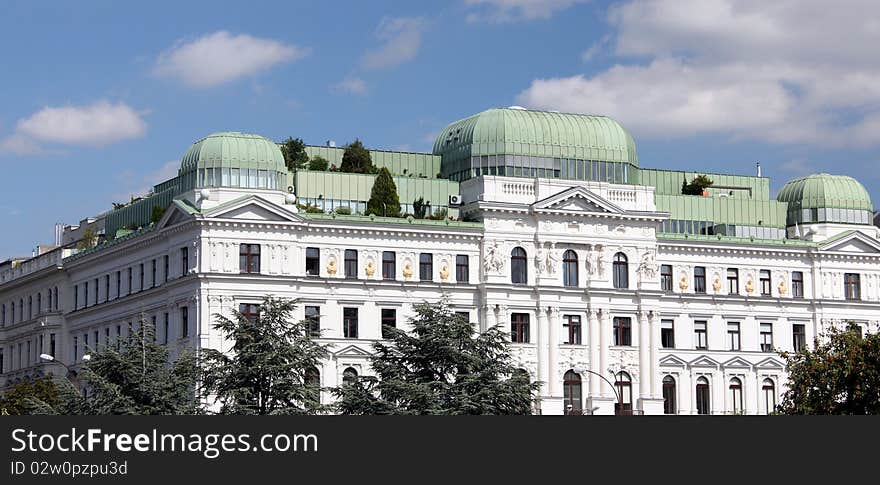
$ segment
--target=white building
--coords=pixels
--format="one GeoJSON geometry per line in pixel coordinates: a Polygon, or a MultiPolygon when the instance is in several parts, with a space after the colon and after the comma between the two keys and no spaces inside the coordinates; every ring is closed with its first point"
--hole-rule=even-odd
{"type": "MultiPolygon", "coordinates": [[[[221,132],[198,141],[184,155],[178,177],[156,186],[152,196],[88,222],[104,231],[96,248],[57,247],[30,258],[13,258],[0,265],[0,388],[77,365],[88,350],[108,343],[140,321],[155,323],[159,340],[176,351],[184,347],[229,348],[212,326],[214,314],[255,313],[264,294],[299,299],[298,316],[315,318],[333,354],[318,371],[321,386],[337,386],[347,375],[371,373],[367,357],[383,323],[405,328],[414,303],[437,300],[443,293],[482,330],[498,324],[510,330],[515,360],[542,384],[540,410],[543,414],[628,412],[692,414],[765,413],[779,400],[786,381],[785,367],[777,352],[808,346],[830,326],[853,320],[869,332],[880,331],[880,244],[867,191],[853,178],[823,174],[793,180],[771,200],[768,178],[707,173],[716,183],[699,195],[683,195],[681,185],[699,173],[640,169],[632,137],[611,118],[510,109],[489,110],[448,125],[439,135],[432,154],[373,151],[374,162],[393,171],[404,205],[423,193],[451,217],[437,220],[360,216],[374,176],[310,170],[288,173],[277,145],[260,136],[221,132]],[[318,206],[328,213],[298,211],[296,202],[318,206]],[[149,223],[155,205],[167,208],[158,223],[149,223]],[[55,356],[55,363],[40,360],[41,352],[55,356]]],[[[339,163],[343,149],[311,146],[308,153],[339,163]]]]}

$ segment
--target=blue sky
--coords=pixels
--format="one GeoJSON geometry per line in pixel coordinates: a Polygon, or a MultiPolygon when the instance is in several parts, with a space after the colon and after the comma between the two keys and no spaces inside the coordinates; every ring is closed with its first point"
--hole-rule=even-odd
{"type": "Polygon", "coordinates": [[[74,223],[173,175],[183,151],[195,140],[217,130],[256,132],[277,140],[294,135],[314,145],[331,139],[343,144],[359,136],[369,147],[429,152],[434,134],[447,123],[491,107],[512,105],[611,115],[634,133],[642,166],[751,174],[758,159],[776,189],[788,179],[818,171],[854,175],[879,201],[880,83],[880,60],[875,53],[880,41],[880,7],[877,2],[852,0],[847,8],[827,9],[827,2],[727,0],[625,0],[617,2],[566,0],[453,0],[445,2],[380,1],[324,2],[74,2],[4,1],[0,22],[0,169],[0,216],[8,229],[0,242],[0,258],[29,254],[35,244],[51,242],[54,222],[74,223]]]}

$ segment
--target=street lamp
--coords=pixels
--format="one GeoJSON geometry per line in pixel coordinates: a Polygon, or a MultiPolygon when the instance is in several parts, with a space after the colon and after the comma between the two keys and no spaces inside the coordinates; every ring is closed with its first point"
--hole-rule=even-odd
{"type": "MultiPolygon", "coordinates": [[[[582,367],[575,367],[573,370],[578,373],[588,373],[599,377],[609,384],[614,392],[617,399],[618,405],[620,410],[623,411],[623,403],[620,395],[616,386],[609,380],[604,376],[599,373],[592,371],[582,367]]],[[[594,411],[598,408],[594,408],[590,411],[594,411]]]]}
{"type": "MultiPolygon", "coordinates": [[[[76,374],[70,367],[70,366],[62,362],[57,360],[54,356],[44,353],[39,355],[40,359],[47,362],[54,362],[63,366],[64,366],[67,372],[65,377],[73,384],[78,387],[78,383],[74,382],[71,376],[75,376],[76,374]]],[[[90,354],[86,354],[82,356],[82,361],[87,362],[92,358],[90,354]]]]}

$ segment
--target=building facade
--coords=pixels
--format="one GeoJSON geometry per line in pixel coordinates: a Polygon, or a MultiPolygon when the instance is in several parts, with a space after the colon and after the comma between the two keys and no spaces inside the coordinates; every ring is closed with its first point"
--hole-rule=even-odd
{"type": "MultiPolygon", "coordinates": [[[[0,387],[77,367],[91,350],[108,344],[143,322],[155,325],[157,338],[175,353],[184,348],[230,348],[213,327],[216,314],[257,314],[264,295],[298,299],[298,318],[311,318],[333,353],[316,372],[322,387],[333,387],[356,375],[368,375],[371,344],[382,337],[382,324],[405,329],[414,304],[444,297],[481,330],[498,325],[510,331],[514,360],[541,385],[539,411],[544,414],[764,414],[772,410],[786,387],[786,370],[778,352],[805,348],[830,328],[854,321],[866,332],[880,332],[880,244],[869,195],[855,179],[819,173],[788,182],[772,200],[767,177],[705,173],[715,183],[692,196],[681,189],[699,173],[640,168],[633,138],[620,124],[606,117],[534,111],[514,107],[489,110],[451,124],[439,133],[432,154],[372,151],[375,164],[391,169],[405,209],[418,197],[431,202],[430,219],[361,216],[374,177],[335,171],[287,170],[279,146],[261,136],[222,132],[197,141],[184,154],[178,176],[155,187],[151,196],[66,228],[60,241],[29,258],[13,258],[0,265],[0,387]],[[96,228],[98,245],[82,244],[86,227],[96,228]],[[155,206],[166,209],[160,218],[151,220],[155,206]]],[[[338,164],[343,149],[308,146],[308,153],[338,164]]]]}

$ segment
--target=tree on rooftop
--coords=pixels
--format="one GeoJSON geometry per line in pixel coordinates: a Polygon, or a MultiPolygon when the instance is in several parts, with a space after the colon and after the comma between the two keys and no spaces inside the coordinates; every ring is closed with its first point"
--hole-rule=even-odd
{"type": "Polygon", "coordinates": [[[707,176],[702,174],[695,177],[690,184],[683,183],[682,190],[682,195],[701,195],[705,189],[713,185],[714,181],[707,176]]]}
{"type": "Polygon", "coordinates": [[[306,163],[310,160],[305,150],[305,143],[299,138],[288,137],[281,146],[281,150],[288,170],[293,171],[304,168],[306,163]]]}
{"type": "Polygon", "coordinates": [[[326,171],[329,165],[329,161],[321,156],[314,156],[309,162],[308,166],[309,170],[318,171],[326,171]]]}
{"type": "Polygon", "coordinates": [[[445,298],[435,304],[423,303],[414,306],[415,314],[410,320],[411,332],[389,327],[383,329],[391,344],[376,342],[370,364],[377,376],[363,376],[332,390],[338,398],[337,409],[341,414],[391,414],[474,415],[531,414],[540,383],[530,383],[528,375],[518,370],[512,363],[507,335],[497,326],[481,333],[475,331],[473,325],[463,316],[454,313],[445,298]]]}
{"type": "Polygon", "coordinates": [[[413,201],[413,214],[415,218],[420,219],[424,219],[426,216],[428,206],[426,205],[423,197],[419,197],[419,198],[413,201]]]}
{"type": "Polygon", "coordinates": [[[370,152],[365,148],[360,140],[356,139],[355,141],[346,146],[343,155],[340,170],[344,172],[355,173],[372,173],[373,167],[370,152]]]}
{"type": "Polygon", "coordinates": [[[161,219],[165,212],[166,208],[159,205],[154,205],[151,212],[150,222],[153,224],[157,223],[161,219]]]}
{"type": "Polygon", "coordinates": [[[374,214],[380,216],[395,217],[399,217],[401,209],[398,192],[396,186],[390,173],[387,168],[382,167],[377,175],[372,188],[370,198],[367,203],[366,215],[374,214]]]}

